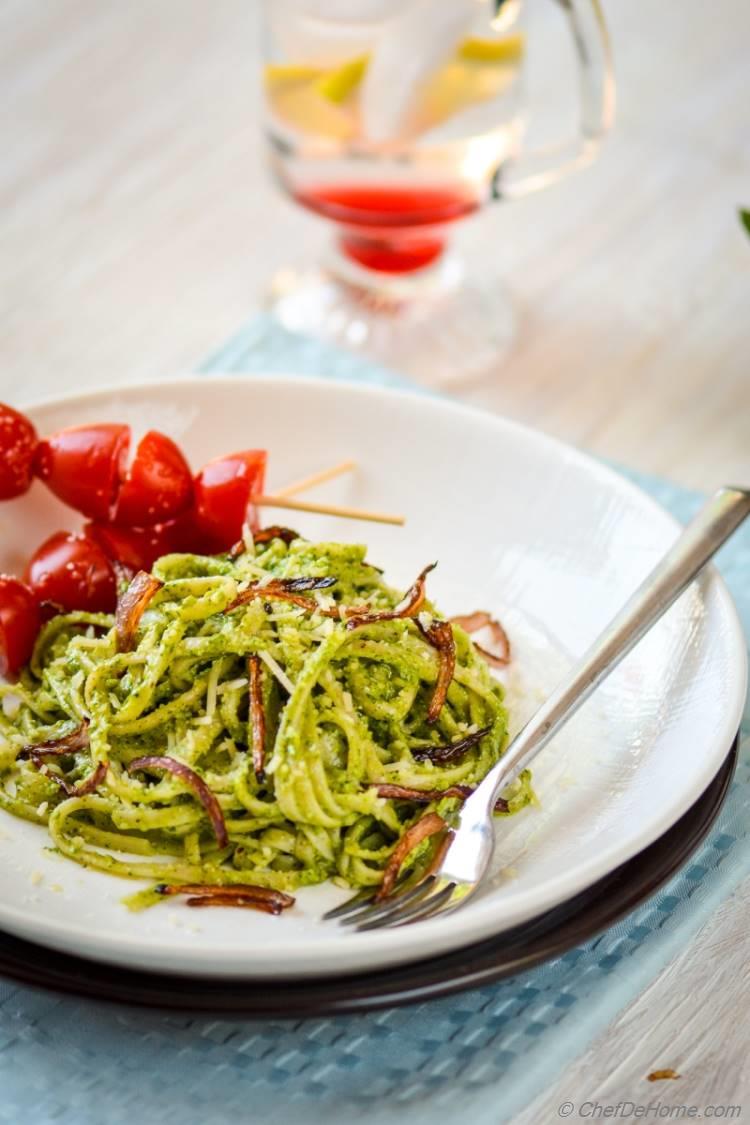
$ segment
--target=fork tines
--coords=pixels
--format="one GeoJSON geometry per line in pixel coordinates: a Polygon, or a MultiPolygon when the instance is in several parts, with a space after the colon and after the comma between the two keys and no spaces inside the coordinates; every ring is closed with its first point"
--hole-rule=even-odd
{"type": "Polygon", "coordinates": [[[369,889],[360,892],[336,908],[324,915],[325,920],[338,919],[345,925],[353,925],[359,932],[388,926],[405,924],[427,917],[446,903],[453,893],[456,884],[450,883],[437,887],[438,881],[435,876],[429,876],[416,885],[400,893],[393,894],[382,900],[377,900],[377,892],[369,889]]]}

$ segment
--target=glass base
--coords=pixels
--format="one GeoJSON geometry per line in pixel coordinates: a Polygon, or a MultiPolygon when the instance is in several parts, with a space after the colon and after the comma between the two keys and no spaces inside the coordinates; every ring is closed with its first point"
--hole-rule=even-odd
{"type": "Polygon", "coordinates": [[[488,263],[473,263],[469,276],[458,258],[447,252],[431,267],[406,274],[394,275],[376,273],[340,257],[329,262],[282,269],[273,280],[266,304],[286,329],[304,333],[367,356],[387,367],[410,376],[425,385],[440,387],[477,381],[493,373],[511,349],[514,335],[514,318],[511,301],[505,288],[488,263]]]}

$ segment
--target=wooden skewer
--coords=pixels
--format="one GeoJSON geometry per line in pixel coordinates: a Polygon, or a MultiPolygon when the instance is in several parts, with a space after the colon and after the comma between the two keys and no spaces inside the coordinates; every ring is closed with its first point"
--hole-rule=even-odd
{"type": "Polygon", "coordinates": [[[345,460],[333,466],[310,475],[280,489],[273,495],[277,497],[287,497],[292,496],[325,482],[354,469],[357,463],[353,460],[345,460]]]}
{"type": "Polygon", "coordinates": [[[291,499],[277,495],[256,495],[251,498],[251,502],[259,507],[270,507],[336,516],[340,517],[401,526],[405,523],[404,517],[390,514],[334,505],[319,504],[291,499]]]}
{"type": "Polygon", "coordinates": [[[354,508],[335,505],[314,503],[289,499],[299,493],[335,478],[356,468],[356,461],[346,460],[335,465],[294,482],[280,489],[272,495],[260,495],[252,497],[252,503],[259,507],[276,507],[284,509],[315,513],[396,525],[404,525],[404,517],[354,508]]]}

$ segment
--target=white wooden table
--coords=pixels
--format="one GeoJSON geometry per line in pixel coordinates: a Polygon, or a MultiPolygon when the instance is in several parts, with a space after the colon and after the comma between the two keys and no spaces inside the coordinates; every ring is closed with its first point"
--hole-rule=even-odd
{"type": "MultiPolygon", "coordinates": [[[[5,0],[0,5],[0,398],[19,401],[82,385],[143,379],[190,369],[248,318],[272,269],[325,234],[276,195],[264,176],[255,73],[255,0],[5,0]]],[[[608,0],[621,90],[618,126],[597,167],[545,194],[491,212],[471,236],[493,247],[525,312],[519,347],[478,397],[491,408],[527,421],[596,452],[706,490],[725,480],[750,481],[750,244],[735,218],[738,205],[750,206],[750,4],[736,0],[713,6],[697,0],[608,0]]],[[[563,1100],[650,1101],[656,1093],[664,1103],[736,1103],[750,1092],[747,937],[750,886],[744,886],[690,945],[520,1120],[551,1122],[563,1100]],[[644,1078],[654,1067],[674,1067],[685,1077],[653,1087],[644,1078]]],[[[550,100],[565,68],[553,50],[546,53],[539,91],[550,100]]]]}

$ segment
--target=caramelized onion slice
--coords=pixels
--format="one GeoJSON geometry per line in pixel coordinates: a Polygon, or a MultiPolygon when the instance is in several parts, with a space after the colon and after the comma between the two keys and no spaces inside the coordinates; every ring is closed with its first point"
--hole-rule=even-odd
{"type": "Polygon", "coordinates": [[[273,908],[273,912],[277,913],[294,905],[295,900],[292,896],[280,891],[251,884],[216,885],[212,884],[161,884],[155,888],[157,892],[166,896],[186,895],[200,901],[200,905],[209,905],[211,901],[220,900],[222,905],[231,905],[236,900],[243,900],[238,904],[255,903],[263,903],[273,908]]]}
{"type": "Polygon", "coordinates": [[[145,571],[139,571],[123,594],[118,599],[115,618],[115,627],[117,652],[132,652],[138,627],[142,616],[151,601],[163,584],[160,580],[145,571]]]}
{"type": "Polygon", "coordinates": [[[464,800],[474,791],[472,786],[464,785],[455,785],[442,790],[436,789],[422,790],[385,783],[375,785],[378,796],[385,798],[410,800],[419,803],[429,803],[447,798],[458,798],[464,800]]]}
{"type": "MultiPolygon", "coordinates": [[[[296,531],[282,526],[273,525],[253,533],[253,541],[256,546],[265,544],[277,538],[281,540],[288,545],[301,537],[296,531]]],[[[235,559],[246,553],[247,547],[244,539],[239,539],[227,552],[229,559],[235,559]]]]}
{"type": "Polygon", "coordinates": [[[282,912],[283,908],[275,904],[261,899],[251,898],[244,896],[206,896],[188,898],[186,903],[187,907],[226,907],[250,909],[277,916],[282,912]]]}
{"type": "Polygon", "coordinates": [[[99,762],[89,775],[77,785],[72,785],[59,775],[49,770],[45,763],[35,758],[31,758],[43,774],[58,785],[69,797],[81,797],[95,791],[105,778],[108,767],[108,762],[99,762]]]}
{"type": "Polygon", "coordinates": [[[147,755],[133,760],[127,768],[130,773],[139,770],[161,771],[170,773],[184,782],[193,792],[203,806],[209,818],[217,841],[220,847],[226,847],[228,843],[228,836],[223,813],[217,799],[202,779],[189,767],[184,763],[166,755],[147,755]]]}
{"type": "Polygon", "coordinates": [[[252,757],[254,771],[258,780],[262,781],[264,776],[266,725],[263,703],[262,662],[258,654],[253,654],[248,657],[249,700],[250,721],[252,740],[252,757]]]}
{"type": "Polygon", "coordinates": [[[59,756],[76,753],[87,749],[89,745],[89,719],[84,719],[82,723],[74,730],[68,734],[59,738],[25,746],[18,754],[18,759],[42,759],[47,756],[59,756]]]}
{"type": "Polygon", "coordinates": [[[69,796],[82,796],[95,791],[104,780],[106,776],[109,764],[105,761],[100,761],[90,775],[76,786],[61,785],[69,796]]]}
{"type": "Polygon", "coordinates": [[[398,842],[386,865],[381,884],[375,897],[375,901],[381,901],[391,893],[402,865],[409,854],[425,839],[449,829],[444,819],[435,812],[430,812],[423,816],[405,832],[398,842]]]}
{"type": "Polygon", "coordinates": [[[302,577],[284,579],[278,580],[278,584],[287,592],[299,592],[329,588],[334,585],[337,581],[335,577],[323,577],[301,576],[302,577]]]}
{"type": "Polygon", "coordinates": [[[453,623],[458,625],[470,635],[484,628],[489,628],[493,646],[490,650],[474,641],[475,647],[487,661],[491,665],[495,667],[504,667],[511,661],[511,648],[510,641],[502,625],[485,611],[476,611],[468,615],[459,615],[450,619],[453,623]]]}
{"type": "Polygon", "coordinates": [[[321,578],[304,577],[293,579],[275,579],[263,585],[252,585],[239,594],[235,600],[228,606],[226,612],[230,612],[239,607],[256,599],[269,600],[281,600],[312,612],[316,612],[329,617],[339,618],[339,608],[323,608],[313,599],[305,596],[300,592],[328,588],[335,584],[336,579],[331,577],[321,578]]]}
{"type": "Polygon", "coordinates": [[[277,538],[281,540],[288,545],[295,540],[301,538],[298,532],[286,527],[273,525],[253,533],[253,538],[256,545],[260,544],[264,544],[277,538]]]}
{"type": "Polygon", "coordinates": [[[433,621],[427,628],[417,619],[417,626],[424,637],[436,650],[438,654],[439,664],[437,681],[427,713],[427,722],[431,723],[437,720],[447,697],[447,693],[455,671],[456,657],[456,648],[451,623],[447,621],[433,621]]]}
{"type": "MultiPolygon", "coordinates": [[[[476,790],[474,786],[458,784],[442,790],[421,790],[384,783],[380,785],[376,783],[375,787],[379,796],[384,798],[409,800],[419,803],[431,803],[445,798],[466,799],[476,790]]],[[[498,813],[507,813],[509,809],[508,802],[500,796],[495,802],[494,811],[498,813]]]]}
{"type": "Polygon", "coordinates": [[[433,762],[442,763],[453,761],[475,746],[491,731],[492,727],[487,726],[456,741],[440,746],[430,746],[414,748],[411,751],[413,757],[420,761],[428,760],[433,762]]]}
{"type": "Polygon", "coordinates": [[[373,623],[415,617],[422,607],[426,599],[426,577],[438,564],[432,563],[424,568],[399,604],[392,610],[371,612],[355,610],[347,621],[347,629],[352,630],[373,623]]]}

